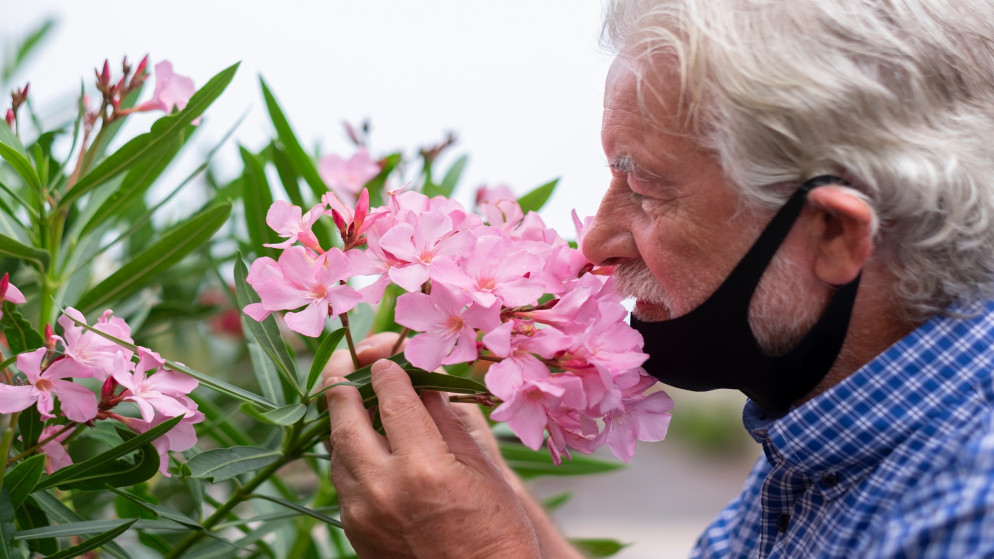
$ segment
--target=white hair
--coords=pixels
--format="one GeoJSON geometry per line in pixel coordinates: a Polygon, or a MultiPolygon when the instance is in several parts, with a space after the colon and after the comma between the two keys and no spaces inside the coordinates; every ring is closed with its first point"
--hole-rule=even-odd
{"type": "Polygon", "coordinates": [[[653,92],[648,74],[676,60],[681,87],[679,112],[689,118],[699,142],[715,153],[726,175],[752,203],[772,206],[786,199],[785,187],[820,174],[841,174],[868,197],[879,217],[878,252],[899,279],[895,289],[909,317],[917,320],[943,311],[953,303],[971,304],[991,295],[994,282],[994,0],[612,0],[606,8],[603,43],[633,61],[640,76],[640,97],[653,92]]]}

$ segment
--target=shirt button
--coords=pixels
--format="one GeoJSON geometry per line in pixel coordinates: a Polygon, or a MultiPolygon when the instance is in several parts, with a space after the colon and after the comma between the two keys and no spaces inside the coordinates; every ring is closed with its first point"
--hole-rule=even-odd
{"type": "Polygon", "coordinates": [[[786,532],[788,528],[790,520],[790,515],[786,513],[778,515],[777,522],[777,528],[779,532],[786,532]]]}
{"type": "Polygon", "coordinates": [[[838,476],[834,473],[829,473],[825,475],[821,478],[822,484],[830,488],[836,486],[839,482],[838,476]]]}

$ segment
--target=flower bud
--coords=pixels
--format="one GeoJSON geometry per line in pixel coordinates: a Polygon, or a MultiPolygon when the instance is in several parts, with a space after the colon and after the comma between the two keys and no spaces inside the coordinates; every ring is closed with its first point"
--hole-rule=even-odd
{"type": "Polygon", "coordinates": [[[102,386],[101,391],[101,402],[108,402],[114,397],[116,389],[118,384],[114,377],[111,374],[105,381],[102,386]]]}
{"type": "Polygon", "coordinates": [[[45,345],[47,350],[51,351],[55,349],[56,345],[57,339],[54,334],[54,332],[50,324],[47,323],[45,329],[45,345]]]}
{"type": "Polygon", "coordinates": [[[13,128],[15,123],[15,117],[14,113],[12,109],[8,109],[5,116],[5,120],[8,126],[13,128]]]}

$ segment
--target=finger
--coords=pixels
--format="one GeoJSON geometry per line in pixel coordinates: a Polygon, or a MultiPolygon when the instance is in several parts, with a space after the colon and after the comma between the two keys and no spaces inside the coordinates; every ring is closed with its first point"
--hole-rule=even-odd
{"type": "Polygon", "coordinates": [[[401,367],[391,361],[383,359],[374,363],[371,369],[372,385],[378,400],[378,407],[384,431],[393,452],[434,455],[440,453],[447,452],[447,447],[435,423],[412,386],[409,376],[401,367]]]}
{"type": "Polygon", "coordinates": [[[380,332],[366,338],[357,344],[356,351],[359,362],[361,366],[366,366],[380,359],[386,358],[397,352],[394,349],[397,345],[399,334],[394,332],[380,332]]]}
{"type": "MultiPolygon", "coordinates": [[[[330,441],[332,448],[332,454],[340,458],[348,465],[357,466],[368,461],[384,459],[389,452],[389,448],[386,442],[374,429],[358,391],[354,386],[341,385],[330,387],[325,393],[331,427],[330,441]]],[[[332,377],[325,380],[331,385],[344,382],[344,378],[332,377]]]]}
{"type": "Polygon", "coordinates": [[[436,425],[442,437],[448,445],[449,451],[458,456],[482,456],[481,448],[470,432],[469,428],[454,410],[447,399],[447,394],[431,391],[422,394],[422,401],[436,425]]]}
{"type": "Polygon", "coordinates": [[[452,411],[466,427],[470,435],[475,441],[494,462],[499,463],[503,461],[496,438],[479,405],[468,403],[456,403],[449,406],[452,411]]]}
{"type": "Polygon", "coordinates": [[[354,372],[355,368],[350,353],[346,350],[337,350],[331,355],[322,372],[323,383],[326,386],[330,384],[329,379],[334,378],[340,378],[354,372]]]}

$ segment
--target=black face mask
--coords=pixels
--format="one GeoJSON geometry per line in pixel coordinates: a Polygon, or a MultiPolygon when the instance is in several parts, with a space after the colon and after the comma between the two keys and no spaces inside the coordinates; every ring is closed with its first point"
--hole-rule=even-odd
{"type": "Polygon", "coordinates": [[[820,175],[804,183],[777,213],[756,242],[719,287],[704,303],[683,316],[661,322],[643,322],[632,316],[631,325],[642,334],[649,358],[643,366],[647,372],[666,384],[693,391],[705,391],[721,388],[739,389],[767,412],[784,413],[796,401],[811,391],[827,374],[842,347],[859,283],[859,277],[839,288],[816,324],[796,346],[784,354],[775,356],[763,352],[748,323],[749,304],[762,275],[803,208],[807,193],[814,187],[829,184],[847,184],[840,178],[820,175]]]}

